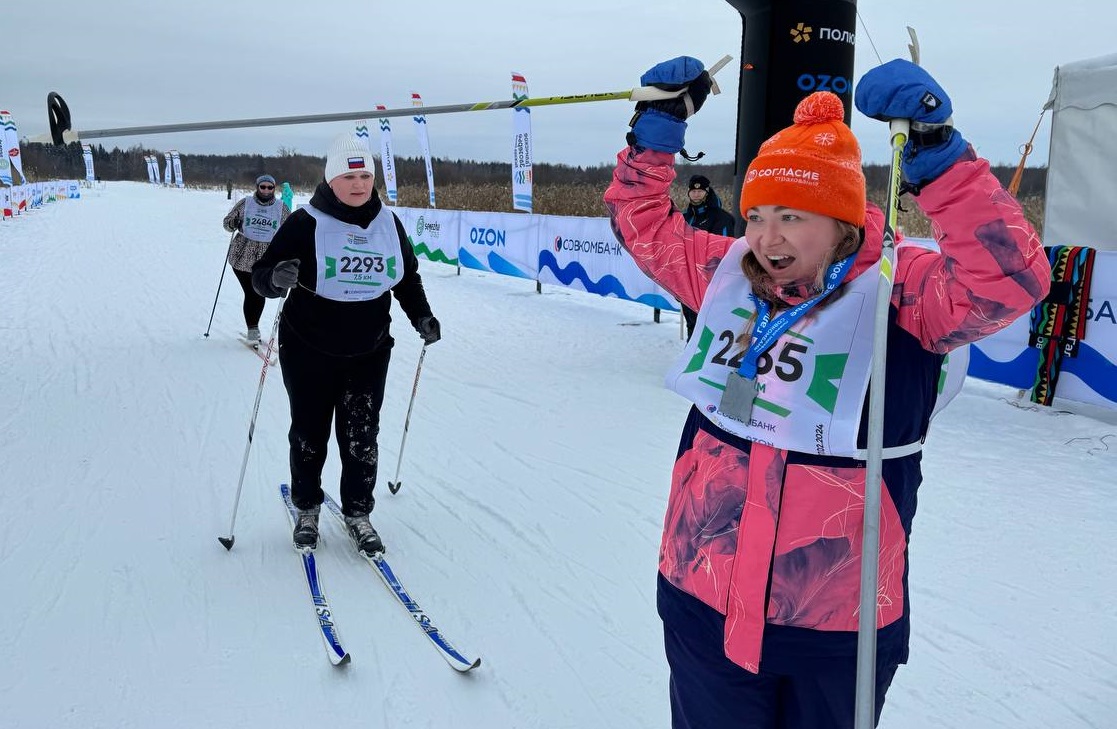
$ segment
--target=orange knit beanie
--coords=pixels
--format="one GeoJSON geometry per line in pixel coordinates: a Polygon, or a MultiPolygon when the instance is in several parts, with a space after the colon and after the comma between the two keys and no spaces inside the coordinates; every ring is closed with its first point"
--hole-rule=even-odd
{"type": "Polygon", "coordinates": [[[832,92],[813,92],[796,106],[793,125],[778,132],[762,144],[757,155],[749,166],[742,190],[740,208],[746,219],[750,208],[762,205],[779,205],[824,215],[863,227],[865,220],[866,192],[859,145],[851,130],[843,123],[844,109],[840,98],[832,92]]]}

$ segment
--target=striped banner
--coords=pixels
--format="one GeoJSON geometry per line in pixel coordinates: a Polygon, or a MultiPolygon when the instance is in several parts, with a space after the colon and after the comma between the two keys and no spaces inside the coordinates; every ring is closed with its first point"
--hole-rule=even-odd
{"type": "MultiPolygon", "coordinates": [[[[423,114],[414,116],[420,148],[425,160],[426,172],[429,194],[429,206],[432,208],[436,207],[436,201],[434,180],[426,118],[423,114]]],[[[418,93],[412,92],[412,107],[422,108],[423,103],[418,93]]]]}
{"type": "MultiPolygon", "coordinates": [[[[391,130],[389,118],[379,118],[381,153],[381,162],[387,198],[390,204],[396,204],[398,197],[396,171],[392,147],[391,130]]],[[[386,106],[378,104],[376,110],[386,110],[386,106]]]]}
{"type": "MultiPolygon", "coordinates": [[[[515,106],[513,111],[512,187],[513,195],[513,209],[530,213],[532,212],[532,165],[530,108],[526,106],[515,106]]],[[[512,97],[514,101],[522,101],[528,99],[528,87],[524,76],[516,72],[512,72],[512,97]]]]}

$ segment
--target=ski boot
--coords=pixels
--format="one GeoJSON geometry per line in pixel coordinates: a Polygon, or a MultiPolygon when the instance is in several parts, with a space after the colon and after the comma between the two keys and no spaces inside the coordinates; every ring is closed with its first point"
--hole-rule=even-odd
{"type": "Polygon", "coordinates": [[[348,534],[352,539],[358,551],[366,557],[372,558],[384,552],[384,546],[380,537],[369,521],[368,514],[357,516],[346,516],[344,520],[348,534]]]}
{"type": "Polygon", "coordinates": [[[308,510],[298,509],[293,534],[293,542],[296,550],[313,550],[317,547],[319,536],[319,524],[320,506],[316,506],[308,510]]]}

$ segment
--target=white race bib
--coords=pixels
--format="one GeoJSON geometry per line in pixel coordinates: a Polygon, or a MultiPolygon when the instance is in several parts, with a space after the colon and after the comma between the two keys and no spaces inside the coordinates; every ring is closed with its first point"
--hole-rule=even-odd
{"type": "MultiPolygon", "coordinates": [[[[757,395],[747,424],[718,411],[729,373],[737,370],[747,349],[756,312],[750,300],[751,286],[740,266],[748,247],[743,237],[732,245],[714,274],[698,314],[694,335],[666,378],[667,386],[695,404],[713,424],[739,437],[781,449],[821,455],[864,458],[864,451],[857,448],[857,439],[871,371],[874,308],[879,275],[879,262],[836,291],[821,309],[815,309],[794,325],[758,360],[757,395]]],[[[957,394],[965,375],[966,351],[957,351],[947,358],[935,413],[957,394]]],[[[894,457],[919,450],[916,444],[886,450],[886,457],[894,457]]]]}
{"type": "Polygon", "coordinates": [[[337,301],[364,301],[378,298],[399,282],[403,274],[402,248],[393,214],[383,207],[366,229],[340,221],[308,204],[304,209],[316,220],[315,243],[317,266],[316,294],[337,301]]]}
{"type": "Polygon", "coordinates": [[[242,234],[247,238],[254,241],[265,243],[270,243],[279,227],[282,214],[282,204],[277,198],[269,205],[261,205],[253,194],[245,199],[244,217],[241,228],[242,234]]]}

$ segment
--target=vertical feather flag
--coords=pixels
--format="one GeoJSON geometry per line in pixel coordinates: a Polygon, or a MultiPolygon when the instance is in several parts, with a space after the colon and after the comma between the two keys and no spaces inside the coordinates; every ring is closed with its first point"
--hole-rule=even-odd
{"type": "MultiPolygon", "coordinates": [[[[27,184],[27,180],[22,169],[22,163],[17,129],[11,114],[6,111],[0,111],[0,140],[4,157],[18,174],[23,184],[27,184]]],[[[9,182],[5,184],[13,184],[9,182]]]]}
{"type": "Polygon", "coordinates": [[[371,151],[370,140],[367,120],[355,120],[355,137],[363,144],[365,148],[371,151]]]}
{"type": "Polygon", "coordinates": [[[164,152],[164,185],[169,186],[172,184],[172,173],[171,156],[170,152],[164,152]]]}
{"type": "MultiPolygon", "coordinates": [[[[513,111],[512,185],[513,209],[532,213],[532,164],[530,107],[514,106],[513,111]]],[[[517,72],[512,72],[512,98],[516,101],[526,100],[528,96],[528,89],[525,77],[517,72]]]]}
{"type": "MultiPolygon", "coordinates": [[[[429,195],[429,207],[436,207],[435,187],[426,119],[424,115],[413,116],[416,125],[420,148],[423,154],[425,161],[429,195]]],[[[420,109],[424,105],[419,94],[412,91],[412,106],[420,109]]]]}
{"type": "Polygon", "coordinates": [[[85,180],[88,182],[95,182],[95,177],[93,157],[91,147],[89,144],[82,144],[83,160],[85,164],[85,180]]]}
{"type": "Polygon", "coordinates": [[[175,181],[176,186],[180,188],[184,188],[184,182],[181,164],[181,157],[179,152],[175,150],[171,150],[171,156],[175,181]]]}
{"type": "MultiPolygon", "coordinates": [[[[396,172],[392,147],[391,130],[389,118],[379,118],[381,150],[381,162],[386,192],[389,203],[395,204],[398,198],[396,172]]],[[[377,110],[383,110],[387,107],[377,104],[377,110]]]]}

